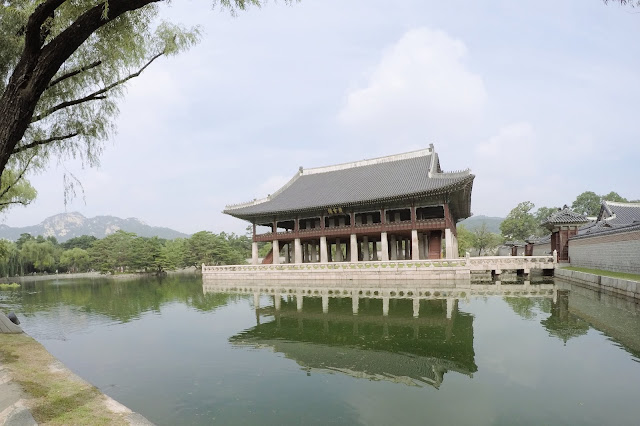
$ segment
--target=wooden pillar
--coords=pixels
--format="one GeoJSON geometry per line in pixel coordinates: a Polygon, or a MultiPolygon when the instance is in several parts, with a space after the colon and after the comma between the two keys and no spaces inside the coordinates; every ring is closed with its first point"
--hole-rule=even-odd
{"type": "Polygon", "coordinates": [[[441,257],[442,237],[442,233],[441,229],[436,231],[431,231],[429,235],[428,242],[428,259],[440,259],[441,257]]]}

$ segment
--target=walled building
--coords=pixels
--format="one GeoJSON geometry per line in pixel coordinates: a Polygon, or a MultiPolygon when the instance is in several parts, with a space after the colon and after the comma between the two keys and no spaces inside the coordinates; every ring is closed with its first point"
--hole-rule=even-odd
{"type": "Polygon", "coordinates": [[[603,201],[599,214],[595,221],[581,227],[576,235],[571,237],[569,243],[569,253],[572,265],[598,269],[602,269],[629,273],[640,274],[640,203],[630,203],[603,201]]]}
{"type": "Polygon", "coordinates": [[[413,260],[442,258],[443,244],[446,258],[458,258],[456,223],[471,215],[470,208],[472,185],[475,176],[468,170],[457,172],[443,172],[435,148],[431,144],[428,149],[362,161],[310,169],[301,168],[289,182],[276,192],[263,199],[226,207],[224,213],[253,223],[253,240],[252,263],[258,264],[258,242],[271,242],[273,250],[262,263],[308,263],[349,262],[408,259],[413,260]],[[268,228],[269,232],[261,234],[257,231],[260,226],[268,228]]]}
{"type": "Polygon", "coordinates": [[[549,216],[546,221],[540,224],[551,231],[551,237],[550,242],[552,251],[557,251],[558,262],[569,262],[569,239],[578,233],[578,229],[589,221],[586,217],[571,210],[566,204],[565,206],[549,216]]]}

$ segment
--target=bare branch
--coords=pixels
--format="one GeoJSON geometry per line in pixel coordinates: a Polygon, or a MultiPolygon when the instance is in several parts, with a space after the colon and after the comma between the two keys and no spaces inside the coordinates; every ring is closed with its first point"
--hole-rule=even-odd
{"type": "Polygon", "coordinates": [[[23,177],[27,170],[31,162],[35,157],[35,152],[27,161],[24,168],[23,169],[16,178],[13,183],[9,184],[0,194],[0,199],[6,195],[12,187],[18,183],[23,177]]]}
{"type": "Polygon", "coordinates": [[[59,136],[55,136],[42,140],[35,141],[28,144],[16,147],[12,152],[12,156],[13,155],[38,146],[48,144],[54,142],[72,138],[79,135],[78,131],[67,135],[59,136]]]}
{"type": "Polygon", "coordinates": [[[98,66],[102,64],[102,60],[98,60],[88,65],[82,67],[71,71],[57,78],[52,80],[47,88],[50,88],[63,81],[76,75],[98,66]]]}
{"type": "Polygon", "coordinates": [[[31,123],[33,123],[43,119],[57,111],[68,107],[91,101],[95,100],[106,99],[108,96],[100,96],[96,95],[97,92],[85,97],[71,101],[67,101],[63,102],[32,118],[31,123]]]}
{"type": "Polygon", "coordinates": [[[105,87],[82,98],[71,101],[65,101],[45,111],[41,114],[37,115],[32,118],[31,123],[37,122],[59,110],[75,105],[94,100],[104,99],[108,96],[102,95],[105,93],[133,78],[137,77],[153,62],[158,58],[167,52],[163,50],[163,51],[155,55],[136,72],[129,75],[105,87]]]}
{"type": "Polygon", "coordinates": [[[9,201],[1,202],[0,200],[0,206],[4,206],[16,204],[20,204],[25,206],[29,205],[31,201],[9,201]]]}

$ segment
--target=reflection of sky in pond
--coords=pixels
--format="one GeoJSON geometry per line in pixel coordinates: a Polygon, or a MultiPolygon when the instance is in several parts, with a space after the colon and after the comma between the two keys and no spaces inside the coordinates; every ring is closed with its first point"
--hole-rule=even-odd
{"type": "Polygon", "coordinates": [[[487,296],[458,299],[449,320],[444,300],[420,300],[419,317],[414,319],[412,300],[390,300],[388,317],[382,316],[382,300],[360,297],[358,314],[353,316],[351,299],[329,299],[327,314],[323,313],[321,298],[305,297],[302,312],[298,312],[295,298],[282,298],[278,312],[272,296],[261,295],[257,315],[252,294],[204,293],[199,278],[172,277],[162,280],[69,282],[26,284],[18,291],[0,293],[0,310],[16,310],[26,330],[63,362],[111,396],[159,424],[425,424],[635,424],[640,365],[637,361],[640,336],[637,305],[572,287],[565,304],[562,297],[487,296]]]}

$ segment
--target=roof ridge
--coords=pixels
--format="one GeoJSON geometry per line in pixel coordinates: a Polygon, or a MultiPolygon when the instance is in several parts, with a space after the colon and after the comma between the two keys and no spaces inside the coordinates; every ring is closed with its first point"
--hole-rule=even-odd
{"type": "Polygon", "coordinates": [[[624,207],[640,207],[640,203],[632,202],[617,202],[613,201],[603,200],[603,202],[608,204],[609,205],[624,207]]]}
{"type": "Polygon", "coordinates": [[[425,157],[434,153],[433,145],[430,145],[430,147],[414,151],[369,159],[355,161],[328,166],[319,167],[307,169],[301,169],[302,175],[309,175],[329,172],[371,165],[381,164],[389,162],[397,161],[421,157],[425,157]]]}

